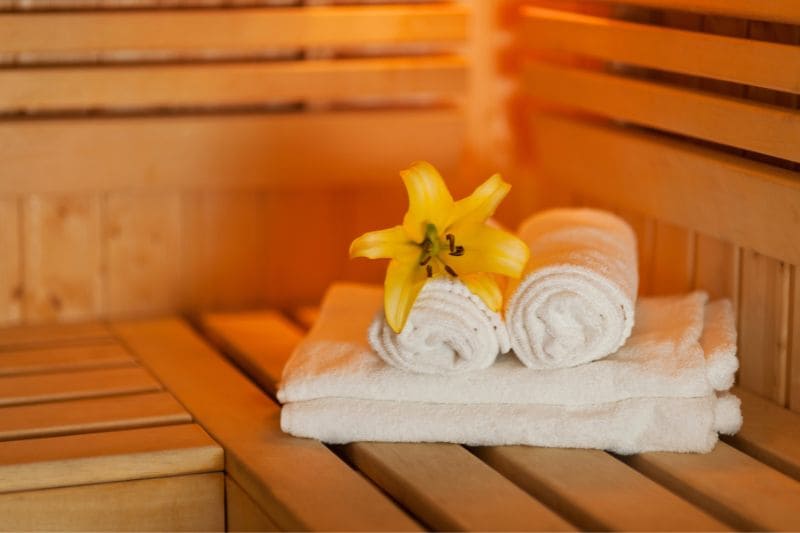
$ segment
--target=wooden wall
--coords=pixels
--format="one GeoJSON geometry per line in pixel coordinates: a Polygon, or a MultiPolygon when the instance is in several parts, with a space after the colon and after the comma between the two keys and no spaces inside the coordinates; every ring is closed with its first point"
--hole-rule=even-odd
{"type": "Polygon", "coordinates": [[[548,192],[543,204],[551,201],[605,207],[619,212],[633,224],[639,235],[643,294],[664,294],[702,287],[714,297],[731,297],[739,311],[740,385],[800,412],[800,182],[800,9],[787,3],[633,0],[620,7],[598,1],[579,4],[529,2],[519,21],[519,45],[527,51],[517,72],[529,111],[519,128],[530,154],[529,178],[548,192]]]}
{"type": "Polygon", "coordinates": [[[382,265],[347,260],[347,245],[359,233],[399,221],[406,204],[397,172],[417,159],[429,159],[451,177],[457,173],[463,152],[468,75],[464,51],[469,22],[467,7],[455,2],[366,2],[230,0],[0,0],[0,325],[163,313],[169,311],[293,304],[316,301],[331,279],[354,277],[378,280],[382,265]]]}

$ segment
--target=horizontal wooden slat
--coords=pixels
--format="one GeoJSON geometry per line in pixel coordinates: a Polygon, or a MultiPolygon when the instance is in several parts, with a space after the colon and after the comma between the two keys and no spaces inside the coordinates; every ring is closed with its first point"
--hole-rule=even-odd
{"type": "Polygon", "coordinates": [[[186,476],[179,476],[19,492],[0,495],[0,531],[225,531],[223,476],[222,472],[186,476]]]}
{"type": "Polygon", "coordinates": [[[796,479],[800,481],[800,414],[789,411],[772,402],[738,387],[734,392],[742,401],[743,427],[735,436],[726,439],[734,446],[796,479]]]}
{"type": "Polygon", "coordinates": [[[143,117],[73,120],[0,121],[0,157],[3,161],[0,183],[0,191],[17,193],[73,190],[92,191],[124,188],[185,187],[209,188],[338,186],[349,183],[363,185],[397,179],[398,170],[419,159],[430,160],[445,175],[454,174],[462,148],[464,119],[456,110],[445,109],[281,114],[244,114],[217,116],[143,117]]]}
{"type": "Polygon", "coordinates": [[[464,59],[453,56],[435,57],[363,59],[257,63],[151,66],[132,66],[104,68],[36,68],[0,70],[0,111],[130,108],[183,107],[238,104],[243,105],[292,99],[319,99],[332,100],[374,96],[389,97],[419,93],[450,95],[463,91],[466,80],[466,71],[464,59]]]}
{"type": "Polygon", "coordinates": [[[428,42],[450,42],[462,40],[466,37],[467,13],[463,6],[442,4],[413,6],[357,6],[125,11],[65,13],[0,13],[0,54],[71,52],[106,52],[118,50],[226,50],[250,51],[276,47],[357,45],[381,43],[428,42]]]}
{"type": "Polygon", "coordinates": [[[800,162],[800,112],[792,110],[689,89],[667,86],[652,82],[636,80],[589,70],[536,63],[529,63],[526,67],[524,77],[525,92],[536,98],[617,119],[732,146],[794,161],[800,162]]]}
{"type": "Polygon", "coordinates": [[[0,493],[7,492],[107,482],[219,471],[223,469],[223,451],[197,424],[180,425],[65,436],[0,442],[0,493]]]}
{"type": "Polygon", "coordinates": [[[168,392],[141,394],[44,403],[0,408],[0,440],[7,440],[90,432],[191,422],[191,417],[168,392]]]}
{"type": "Polygon", "coordinates": [[[252,499],[230,476],[226,476],[225,483],[225,506],[226,530],[233,532],[243,532],[250,531],[254,532],[275,531],[281,531],[272,521],[257,505],[252,499]]]}
{"type": "MultiPolygon", "coordinates": [[[[405,444],[359,442],[344,446],[342,451],[362,472],[433,528],[447,530],[516,530],[529,529],[564,530],[572,527],[459,446],[450,444],[405,444]]],[[[273,310],[254,313],[234,313],[209,315],[202,318],[203,328],[223,349],[263,387],[274,394],[285,362],[302,337],[302,332],[273,310]]]]}
{"type": "Polygon", "coordinates": [[[114,329],[138,358],[144,362],[225,449],[227,472],[274,522],[283,529],[346,530],[417,530],[419,526],[365,479],[352,470],[321,443],[308,439],[295,439],[283,433],[279,427],[280,408],[195,335],[187,325],[177,320],[163,320],[115,323],[114,329]]]}
{"type": "Polygon", "coordinates": [[[724,443],[719,442],[713,451],[707,454],[665,453],[649,453],[630,456],[625,458],[627,462],[676,493],[700,505],[739,529],[748,530],[797,530],[800,526],[800,515],[797,511],[797,503],[800,499],[800,482],[789,477],[724,443]]]}
{"type": "Polygon", "coordinates": [[[800,265],[800,241],[796,237],[800,224],[800,181],[797,173],[656,135],[615,127],[538,114],[531,119],[536,137],[535,151],[543,173],[578,191],[683,227],[690,227],[707,235],[754,249],[766,255],[800,265]]]}
{"type": "Polygon", "coordinates": [[[580,54],[641,66],[769,88],[776,90],[800,93],[800,47],[768,42],[641,24],[562,11],[527,6],[524,10],[523,41],[529,46],[580,54]]]}
{"type": "Polygon", "coordinates": [[[48,401],[83,398],[160,390],[161,386],[149,373],[140,367],[120,368],[89,370],[70,372],[0,377],[0,406],[17,405],[48,401]]]}
{"type": "Polygon", "coordinates": [[[771,0],[767,2],[756,0],[593,0],[596,1],[622,3],[649,7],[673,10],[683,10],[695,13],[703,13],[750,19],[789,23],[800,24],[800,11],[795,0],[771,0]]]}
{"type": "Polygon", "coordinates": [[[81,346],[56,346],[45,348],[0,352],[0,376],[84,369],[135,365],[135,360],[120,345],[107,341],[103,341],[96,343],[88,344],[81,346]]]}
{"type": "Polygon", "coordinates": [[[113,338],[106,324],[97,322],[90,323],[22,326],[0,329],[0,351],[23,348],[43,346],[92,343],[101,340],[109,340],[113,338]]]}

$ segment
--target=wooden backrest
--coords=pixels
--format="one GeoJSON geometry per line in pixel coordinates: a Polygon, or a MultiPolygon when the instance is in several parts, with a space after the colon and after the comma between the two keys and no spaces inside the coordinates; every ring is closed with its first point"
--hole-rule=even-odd
{"type": "Polygon", "coordinates": [[[533,111],[527,116],[535,173],[548,185],[550,193],[573,203],[612,208],[630,220],[639,234],[643,293],[668,293],[703,287],[714,297],[732,297],[739,311],[741,386],[800,410],[800,233],[800,10],[794,2],[632,0],[617,8],[600,1],[588,3],[592,14],[533,6],[521,8],[520,45],[529,53],[519,78],[523,92],[531,98],[533,111]]]}
{"type": "Polygon", "coordinates": [[[349,265],[346,255],[348,241],[361,232],[389,224],[400,217],[404,202],[396,172],[417,159],[427,158],[450,174],[455,172],[463,145],[464,117],[458,103],[465,93],[467,68],[460,51],[467,34],[467,8],[454,2],[390,4],[247,0],[62,0],[0,1],[0,324],[151,314],[185,308],[234,307],[316,300],[330,279],[360,271],[376,276],[380,265],[349,265]]]}

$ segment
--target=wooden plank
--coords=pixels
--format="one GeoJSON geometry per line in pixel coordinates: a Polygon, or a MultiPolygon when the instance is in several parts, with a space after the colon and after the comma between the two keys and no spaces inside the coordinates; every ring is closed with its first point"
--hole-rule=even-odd
{"type": "Polygon", "coordinates": [[[243,489],[231,477],[225,476],[225,499],[226,531],[239,532],[281,531],[272,521],[257,505],[243,489]]]}
{"type": "Polygon", "coordinates": [[[707,454],[649,453],[623,457],[623,460],[670,490],[700,506],[738,529],[747,530],[794,530],[800,527],[800,515],[795,511],[800,500],[800,482],[795,480],[724,443],[718,443],[714,450],[707,454]]]}
{"type": "Polygon", "coordinates": [[[673,294],[686,292],[690,288],[693,275],[694,259],[694,234],[690,230],[661,221],[655,221],[654,244],[650,288],[651,294],[673,294]]]}
{"type": "MultiPolygon", "coordinates": [[[[352,463],[384,490],[432,527],[445,530],[513,530],[530,529],[565,530],[571,526],[457,445],[439,444],[404,444],[359,442],[346,445],[341,449],[352,463]]],[[[245,370],[256,369],[250,376],[274,395],[283,365],[302,336],[301,331],[275,312],[266,311],[259,313],[212,315],[201,317],[203,329],[245,370]]]]}
{"type": "Polygon", "coordinates": [[[4,162],[0,193],[42,191],[153,190],[158,188],[231,189],[241,188],[337,186],[354,183],[361,187],[396,179],[397,171],[417,159],[428,159],[445,175],[454,175],[462,148],[464,118],[453,109],[350,111],[320,113],[246,114],[191,116],[102,118],[77,120],[6,121],[0,124],[0,157],[4,162]]]}
{"type": "Polygon", "coordinates": [[[782,408],[773,403],[739,387],[733,391],[742,401],[742,412],[744,423],[741,430],[734,436],[725,438],[727,442],[751,456],[800,481],[800,415],[782,408]]]}
{"type": "Polygon", "coordinates": [[[792,161],[800,161],[800,144],[794,141],[800,137],[800,115],[797,111],[699,91],[606,74],[599,72],[530,62],[525,68],[524,79],[525,91],[533,97],[564,106],[575,107],[581,110],[621,120],[749,150],[792,161]]]}
{"type": "Polygon", "coordinates": [[[223,467],[223,451],[200,427],[194,423],[159,427],[0,442],[0,493],[78,485],[220,471],[223,467]]]}
{"type": "Polygon", "coordinates": [[[736,310],[738,301],[739,267],[741,250],[733,244],[698,233],[695,240],[694,273],[693,288],[707,291],[711,299],[728,298],[732,300],[736,310]]]}
{"type": "Polygon", "coordinates": [[[789,408],[800,413],[800,267],[793,265],[792,272],[791,303],[790,345],[789,357],[790,363],[789,404],[789,408]]]}
{"type": "Polygon", "coordinates": [[[241,52],[261,50],[265,48],[332,46],[416,42],[451,42],[465,40],[467,27],[467,13],[465,7],[451,4],[412,6],[354,6],[220,9],[88,12],[75,14],[54,12],[38,14],[16,13],[0,14],[0,54],[63,52],[108,52],[118,50],[235,50],[241,52]]]}
{"type": "Polygon", "coordinates": [[[800,93],[800,48],[794,46],[635,23],[537,7],[525,7],[523,11],[522,38],[527,46],[580,54],[651,68],[769,88],[782,91],[800,93]]]}
{"type": "Polygon", "coordinates": [[[135,360],[120,345],[110,342],[99,342],[80,346],[55,346],[47,348],[39,348],[14,351],[0,352],[0,376],[87,369],[94,368],[104,368],[135,365],[135,360]]]}
{"type": "MultiPolygon", "coordinates": [[[[749,0],[626,0],[627,4],[663,9],[682,10],[698,13],[708,13],[748,19],[762,20],[800,24],[800,13],[794,0],[774,0],[766,4],[749,0]]],[[[593,0],[597,2],[615,2],[618,0],[593,0]]]]}
{"type": "Polygon", "coordinates": [[[319,318],[320,310],[318,306],[303,306],[292,311],[293,318],[304,328],[308,330],[312,327],[319,318]]]}
{"type": "Polygon", "coordinates": [[[0,530],[7,531],[225,531],[223,473],[209,473],[194,475],[109,483],[12,493],[0,495],[0,513],[3,517],[0,530]]]}
{"type": "Polygon", "coordinates": [[[787,401],[788,332],[789,322],[788,312],[789,300],[789,268],[784,263],[746,249],[742,254],[739,335],[739,383],[742,387],[774,401],[783,407],[787,401]]]}
{"type": "Polygon", "coordinates": [[[127,193],[110,193],[106,197],[105,245],[107,252],[107,309],[111,316],[129,315],[163,312],[180,307],[180,262],[176,257],[176,251],[181,250],[181,205],[178,193],[127,193]]]}
{"type": "Polygon", "coordinates": [[[477,447],[473,451],[490,465],[563,516],[567,516],[584,530],[629,531],[659,530],[670,531],[706,531],[729,530],[726,525],[602,451],[528,447],[524,446],[477,447]]]}
{"type": "Polygon", "coordinates": [[[86,322],[86,323],[46,325],[19,326],[10,328],[0,329],[0,351],[15,350],[57,345],[58,347],[79,344],[93,344],[100,341],[110,341],[113,337],[107,324],[99,322],[86,322]]]}
{"type": "Polygon", "coordinates": [[[241,105],[297,99],[339,100],[365,96],[393,97],[419,93],[445,95],[454,95],[464,91],[466,82],[466,67],[464,59],[456,56],[354,59],[350,60],[284,61],[261,63],[201,64],[153,66],[116,66],[112,68],[72,68],[10,69],[0,70],[0,110],[40,110],[190,107],[237,104],[241,105]]]}
{"type": "Polygon", "coordinates": [[[34,4],[24,0],[0,0],[0,10],[11,11],[56,11],[118,9],[124,8],[129,9],[145,9],[173,7],[187,8],[192,7],[202,8],[226,6],[252,6],[256,5],[273,6],[299,4],[298,0],[37,0],[34,4]]]}
{"type": "MultiPolygon", "coordinates": [[[[102,262],[101,243],[101,221],[99,196],[93,194],[72,194],[68,195],[34,195],[27,198],[24,204],[25,241],[24,246],[24,317],[28,322],[60,320],[71,321],[81,320],[98,316],[103,311],[101,266],[102,262]]],[[[54,147],[40,138],[41,147],[50,152],[54,147]]],[[[84,153],[73,155],[84,161],[91,159],[84,153]]]]}
{"type": "Polygon", "coordinates": [[[0,377],[0,406],[19,405],[41,402],[115,395],[161,390],[161,386],[147,371],[140,367],[86,370],[82,371],[0,377]]]}
{"type": "Polygon", "coordinates": [[[0,202],[0,248],[3,258],[0,262],[0,326],[18,323],[22,317],[22,301],[23,295],[22,274],[21,233],[19,209],[17,199],[13,197],[1,197],[0,202]]]}
{"type": "Polygon", "coordinates": [[[133,351],[165,384],[176,397],[209,432],[225,447],[227,472],[282,529],[415,530],[419,527],[377,489],[349,467],[319,442],[307,439],[295,439],[281,432],[279,424],[280,409],[254,385],[199,339],[188,326],[176,319],[114,323],[114,329],[133,351]]]}
{"type": "Polygon", "coordinates": [[[0,408],[0,440],[8,440],[113,430],[140,427],[185,423],[190,422],[192,418],[168,392],[142,394],[64,401],[0,408]]]}
{"type": "Polygon", "coordinates": [[[800,183],[796,173],[657,135],[538,114],[532,122],[536,132],[535,150],[541,165],[541,172],[577,190],[603,198],[612,198],[618,205],[731,242],[795,264],[800,263],[800,240],[795,238],[798,227],[796,213],[800,211],[800,183]],[[581,158],[573,157],[577,146],[581,151],[581,158]]]}

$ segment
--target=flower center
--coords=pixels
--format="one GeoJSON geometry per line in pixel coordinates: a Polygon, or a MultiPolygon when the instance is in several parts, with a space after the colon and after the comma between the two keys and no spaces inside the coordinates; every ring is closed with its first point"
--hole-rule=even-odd
{"type": "Polygon", "coordinates": [[[440,240],[438,232],[434,224],[427,224],[424,239],[420,245],[422,249],[419,264],[421,266],[425,266],[428,278],[433,277],[434,271],[432,263],[440,265],[446,273],[453,277],[458,277],[458,275],[452,267],[448,265],[439,257],[443,250],[447,250],[450,256],[458,257],[464,255],[464,247],[456,244],[456,239],[454,235],[450,233],[445,235],[446,243],[440,240]]]}

